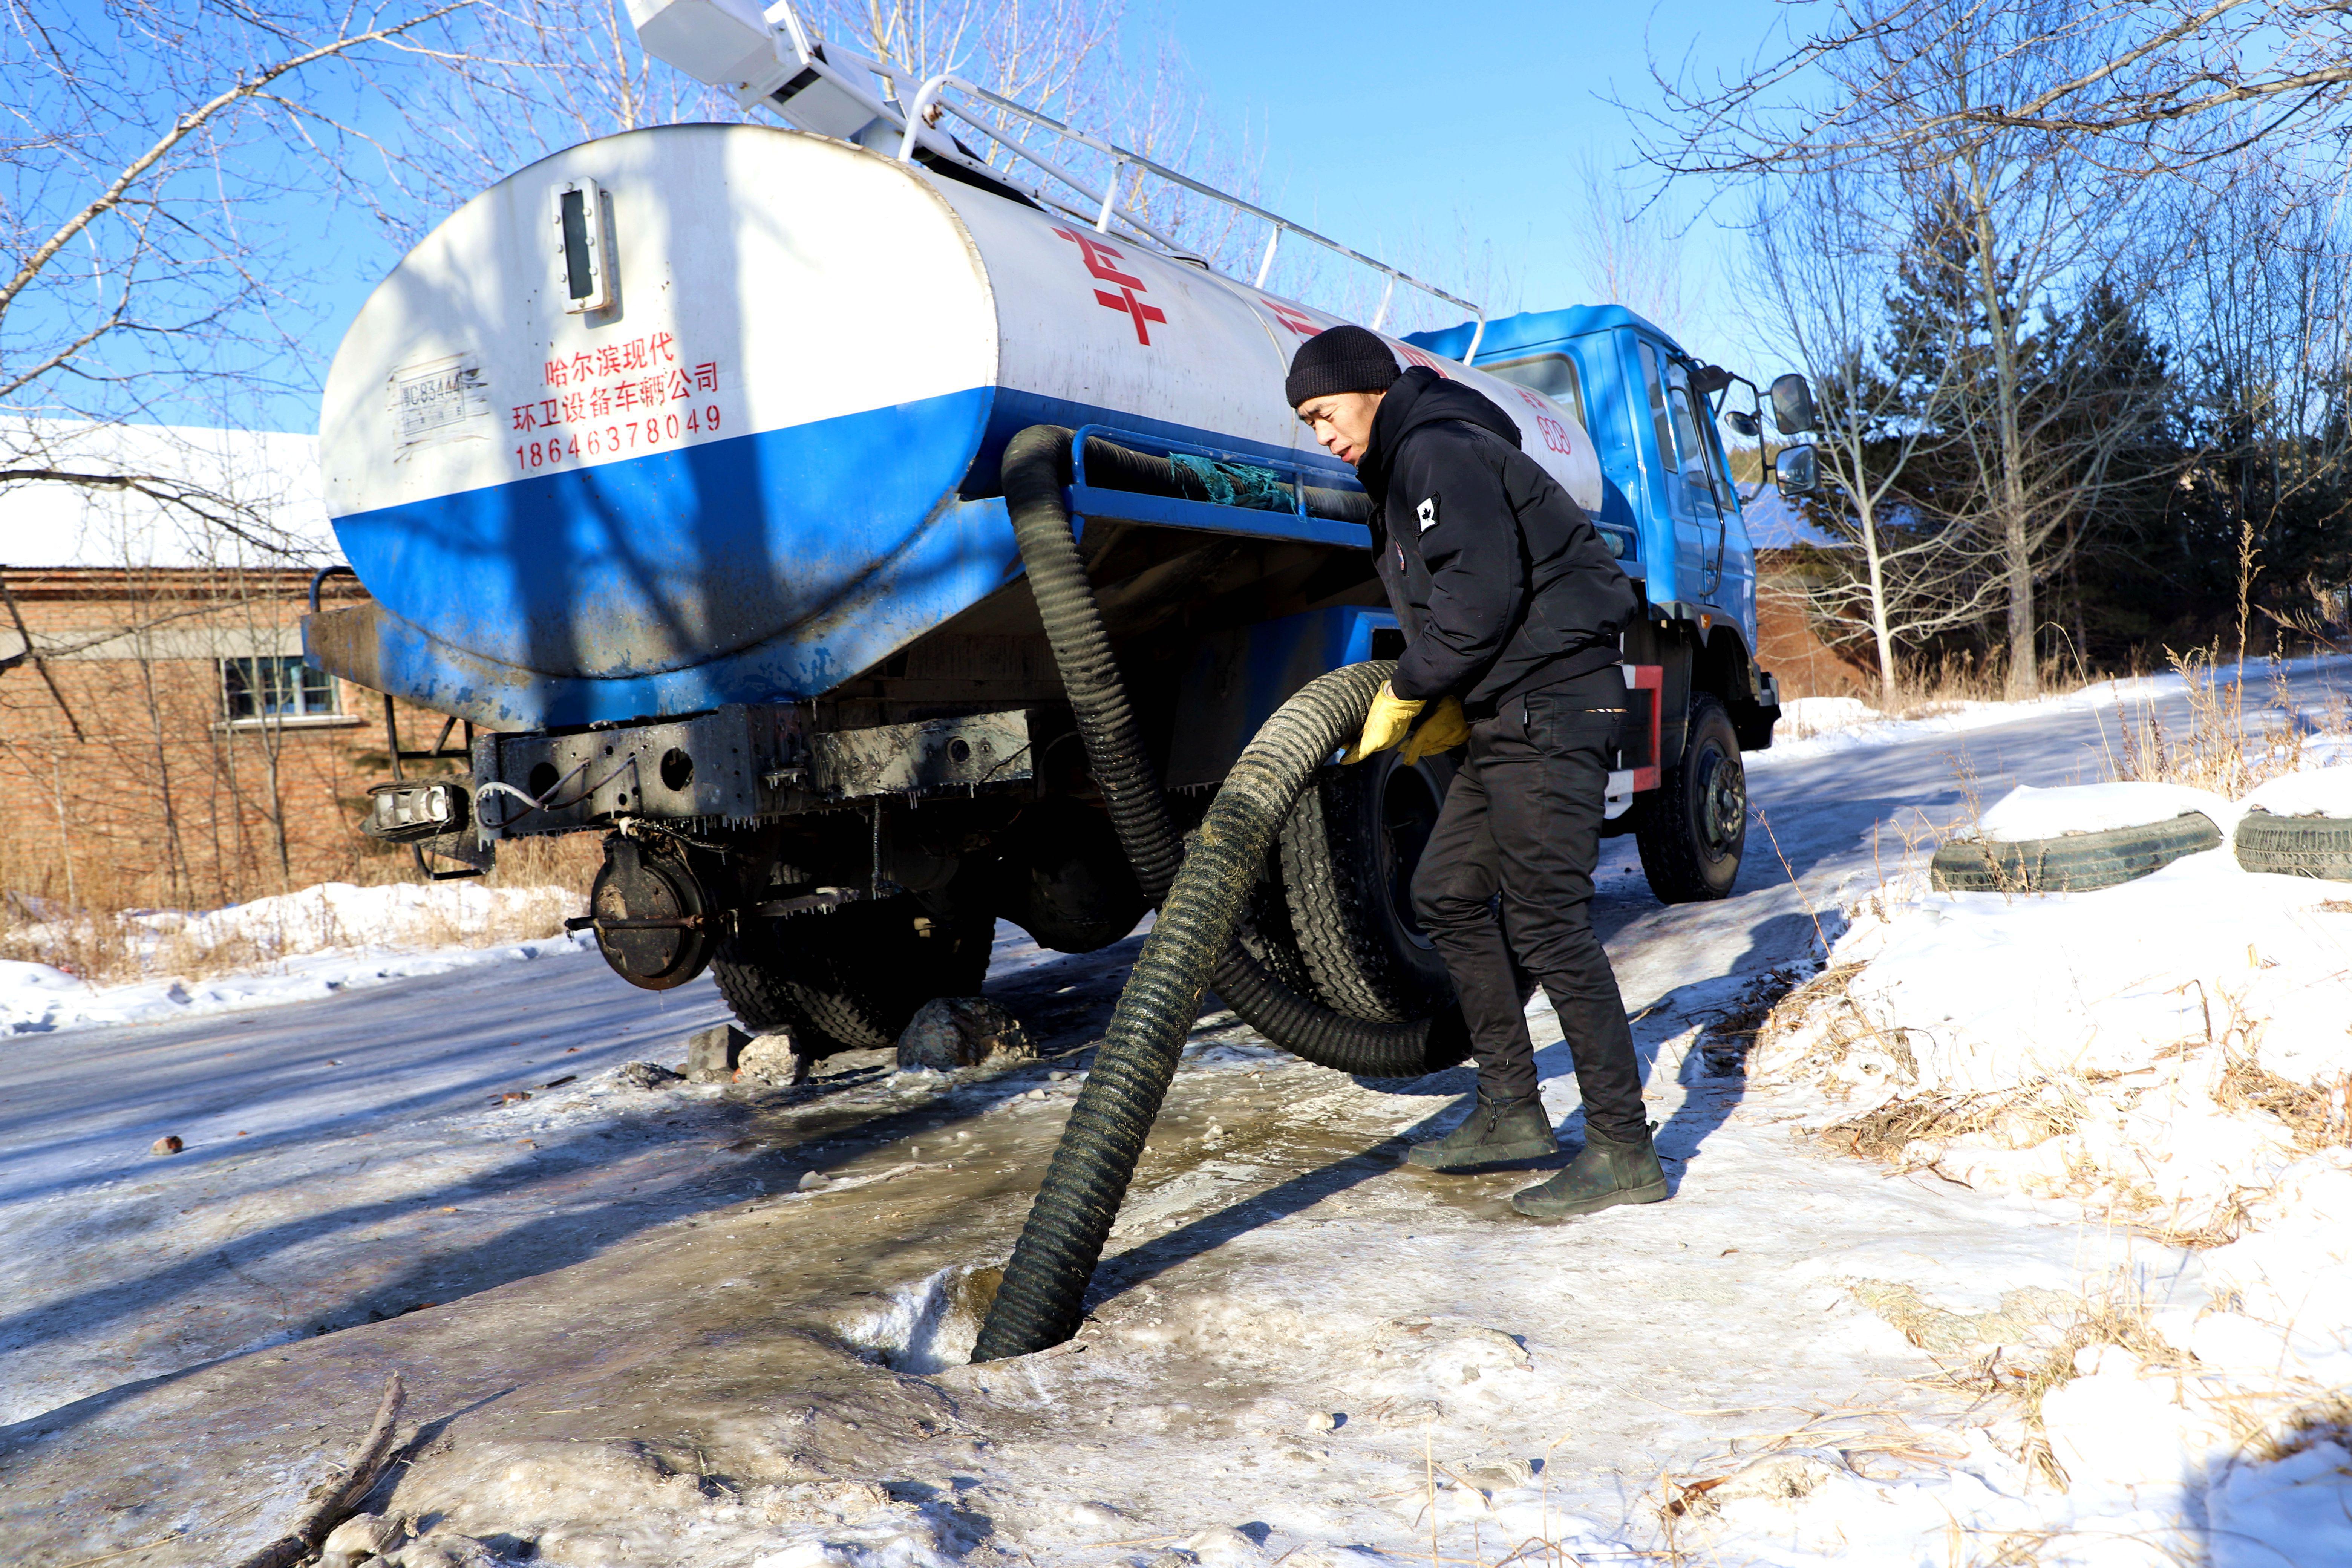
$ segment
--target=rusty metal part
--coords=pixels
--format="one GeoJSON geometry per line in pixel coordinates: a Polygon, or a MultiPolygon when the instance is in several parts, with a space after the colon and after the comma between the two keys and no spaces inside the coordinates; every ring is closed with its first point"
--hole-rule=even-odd
{"type": "Polygon", "coordinates": [[[857,798],[1025,781],[1032,776],[1029,725],[1026,712],[1017,710],[816,734],[809,741],[814,786],[826,795],[841,798],[857,798]]]}

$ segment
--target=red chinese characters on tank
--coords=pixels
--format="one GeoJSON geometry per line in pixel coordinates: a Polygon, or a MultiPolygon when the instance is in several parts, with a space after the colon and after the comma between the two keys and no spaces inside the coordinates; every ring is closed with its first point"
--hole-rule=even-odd
{"type": "Polygon", "coordinates": [[[1299,337],[1312,338],[1324,329],[1299,309],[1262,295],[1261,301],[1279,323],[1299,337]]]}
{"type": "Polygon", "coordinates": [[[1518,395],[1536,414],[1536,424],[1548,449],[1561,456],[1574,456],[1574,447],[1566,426],[1547,412],[1547,405],[1531,392],[1522,389],[1518,395]]]}
{"type": "Polygon", "coordinates": [[[1149,289],[1140,279],[1121,269],[1117,264],[1124,259],[1122,251],[1091,236],[1067,228],[1056,227],[1054,233],[1079,247],[1087,268],[1095,279],[1113,285],[1118,292],[1097,288],[1094,292],[1097,304],[1130,316],[1139,343],[1150,346],[1149,323],[1166,323],[1165,312],[1138,297],[1149,289]]]}
{"type": "Polygon", "coordinates": [[[697,401],[718,393],[720,373],[716,362],[692,363],[682,354],[673,333],[657,332],[548,359],[542,365],[543,397],[510,406],[510,433],[523,438],[514,449],[520,469],[531,470],[582,458],[617,456],[654,449],[719,431],[723,419],[718,404],[697,401]]]}

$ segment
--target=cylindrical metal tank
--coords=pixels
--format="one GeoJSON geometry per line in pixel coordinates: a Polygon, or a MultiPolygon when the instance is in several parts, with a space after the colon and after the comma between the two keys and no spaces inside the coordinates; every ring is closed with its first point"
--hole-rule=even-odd
{"type": "MultiPolygon", "coordinates": [[[[520,726],[694,711],[729,700],[785,700],[819,693],[1003,585],[1019,568],[1009,531],[988,507],[1002,445],[1024,426],[1097,424],[1346,473],[1314,445],[1280,391],[1292,349],[1336,318],[991,194],[842,142],[765,126],[687,125],[632,132],[573,147],[509,176],[450,216],[374,290],[344,339],[328,377],[320,427],[328,505],[346,555],[384,613],[373,683],[489,722],[520,726]]],[[[1569,411],[1533,393],[1399,344],[1399,354],[1472,383],[1514,412],[1528,451],[1590,508],[1601,496],[1593,447],[1569,411]]]]}

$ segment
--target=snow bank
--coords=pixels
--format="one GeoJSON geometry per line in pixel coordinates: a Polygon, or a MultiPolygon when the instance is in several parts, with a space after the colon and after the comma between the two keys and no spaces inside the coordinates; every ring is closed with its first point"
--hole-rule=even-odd
{"type": "MultiPolygon", "coordinates": [[[[1918,1131],[1906,1158],[1966,1182],[2068,1198],[2173,1233],[2232,1224],[2248,1194],[2268,1191],[2328,1124],[2318,1109],[2281,1115],[2278,1107],[2320,1102],[2352,1081],[2352,889],[2332,881],[2247,873],[2219,851],[2186,857],[2147,877],[2095,893],[2034,898],[1932,893],[1908,881],[1857,909],[1832,962],[1859,966],[1828,1007],[1766,1048],[1777,1064],[1829,1089],[1845,1118],[1918,1131]]],[[[2058,837],[2071,819],[2053,815],[2032,823],[2038,837],[2058,837]]],[[[2333,1135],[2352,1140],[2352,1121],[2333,1135]]]]}
{"type": "MultiPolygon", "coordinates": [[[[561,921],[577,907],[578,895],[561,888],[489,889],[465,883],[364,887],[333,882],[210,911],[144,910],[124,918],[133,959],[152,978],[98,986],[47,963],[0,961],[0,1036],[45,1033],[95,1025],[137,1022],[320,997],[349,987],[576,949],[585,940],[561,934],[561,921]],[[212,969],[222,972],[196,979],[190,973],[212,969]]],[[[71,946],[64,928],[34,926],[17,933],[26,947],[71,946]]]]}
{"type": "Polygon", "coordinates": [[[1801,739],[1876,721],[1883,716],[1877,710],[1860,700],[1849,697],[1809,697],[1787,700],[1781,705],[1780,724],[1776,727],[1776,736],[1801,739]]]}
{"type": "Polygon", "coordinates": [[[2242,804],[2242,811],[2261,810],[2276,816],[2352,818],[2352,764],[2326,767],[2308,768],[2271,780],[2252,791],[2242,804]]]}
{"type": "Polygon", "coordinates": [[[2189,813],[2203,814],[2227,835],[2243,809],[2219,794],[2178,784],[2150,782],[2113,782],[2097,784],[2048,788],[2019,785],[1983,815],[1978,827],[1982,837],[1994,842],[2017,842],[2164,823],[2189,813]]]}
{"type": "MultiPolygon", "coordinates": [[[[2138,1309],[2126,1289],[2037,1407],[2042,1434],[2067,1487],[2063,1519],[2041,1518],[2065,1562],[2154,1562],[2195,1542],[2218,1563],[2352,1562],[2352,1492],[2341,1391],[2352,1382],[2352,889],[2341,883],[2243,872],[2226,852],[2185,857],[2146,879],[2093,893],[2044,897],[1931,893],[1911,878],[1865,899],[1799,1016],[1758,1046],[1750,1070],[1817,1093],[1802,1120],[1826,1142],[1969,1188],[2074,1201],[2096,1220],[2189,1248],[2180,1269],[2204,1303],[2138,1309]]],[[[2144,786],[2018,792],[1985,825],[2035,837],[2162,818],[2196,793],[2144,786]]],[[[1786,1539],[1830,1539],[1860,1505],[1828,1486],[1774,1505],[1786,1539]]],[[[2273,802],[2333,802],[2341,768],[2295,774],[2265,787],[2273,802]]],[[[2025,1528],[2011,1510],[1950,1493],[1943,1497],[1968,1529],[2025,1528]]],[[[1981,1468],[1971,1483],[2000,1494],[2008,1483],[1981,1468]]]]}

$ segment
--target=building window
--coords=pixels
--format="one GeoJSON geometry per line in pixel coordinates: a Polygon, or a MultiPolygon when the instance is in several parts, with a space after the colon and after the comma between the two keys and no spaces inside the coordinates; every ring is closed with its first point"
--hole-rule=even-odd
{"type": "Polygon", "coordinates": [[[226,717],[230,721],[305,718],[337,714],[337,682],[324,672],[308,666],[300,656],[229,658],[220,661],[226,717]]]}

